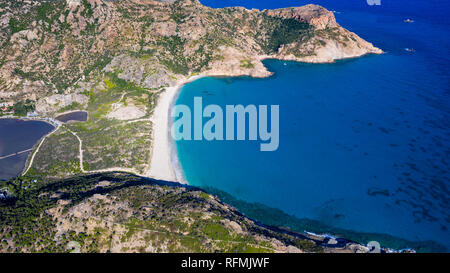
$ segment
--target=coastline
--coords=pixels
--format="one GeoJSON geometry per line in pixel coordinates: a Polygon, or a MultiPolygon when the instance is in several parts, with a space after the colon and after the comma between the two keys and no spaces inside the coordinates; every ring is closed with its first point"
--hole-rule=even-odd
{"type": "Polygon", "coordinates": [[[165,88],[165,90],[159,96],[158,101],[151,118],[154,126],[152,129],[153,140],[152,147],[150,164],[150,168],[146,175],[147,177],[155,179],[173,182],[177,182],[183,184],[188,184],[183,174],[178,158],[175,143],[171,136],[170,128],[172,126],[171,111],[184,85],[206,76],[202,75],[196,75],[180,81],[174,86],[165,88]]]}
{"type": "Polygon", "coordinates": [[[151,119],[153,123],[152,136],[153,141],[151,151],[150,167],[145,176],[149,178],[189,185],[187,181],[178,158],[176,146],[170,131],[173,121],[171,117],[171,112],[182,89],[186,84],[205,77],[234,77],[249,76],[255,78],[267,78],[274,74],[268,71],[264,65],[264,71],[259,75],[252,75],[249,73],[240,72],[234,75],[229,73],[220,73],[219,71],[211,72],[211,71],[179,80],[176,86],[166,87],[159,97],[151,119]]]}
{"type": "Polygon", "coordinates": [[[46,123],[53,127],[52,130],[38,139],[37,138],[36,142],[28,149],[32,151],[27,152],[27,156],[21,171],[13,178],[25,175],[30,169],[32,164],[30,164],[33,160],[36,153],[40,146],[47,137],[51,135],[59,129],[60,124],[54,121],[55,120],[50,120],[46,118],[36,117],[26,117],[9,115],[7,116],[1,116],[0,119],[4,119],[19,120],[26,122],[34,121],[46,123]]]}
{"type": "MultiPolygon", "coordinates": [[[[66,111],[61,113],[55,113],[54,115],[54,119],[60,122],[62,122],[57,119],[59,118],[66,115],[78,112],[85,112],[87,115],[87,120],[89,120],[89,112],[86,110],[68,110],[70,111],[66,111]]],[[[64,123],[63,121],[62,123],[64,123]]]]}
{"type": "Polygon", "coordinates": [[[0,116],[0,119],[13,119],[25,121],[38,121],[47,123],[56,128],[57,128],[61,125],[60,122],[55,120],[56,119],[45,117],[32,117],[18,116],[10,115],[6,115],[4,116],[0,116]]]}
{"type": "MultiPolygon", "coordinates": [[[[152,135],[153,142],[151,146],[150,161],[150,165],[148,171],[143,174],[133,173],[153,179],[184,184],[188,184],[178,158],[176,146],[170,131],[173,121],[171,117],[171,112],[184,85],[204,77],[230,77],[232,78],[245,76],[253,78],[265,78],[273,76],[273,72],[269,71],[265,65],[249,71],[238,70],[234,73],[225,72],[220,69],[205,72],[198,75],[180,79],[175,86],[167,87],[161,93],[151,118],[153,124],[152,135]]],[[[46,135],[37,142],[34,148],[38,145],[48,136],[58,129],[62,123],[55,118],[75,112],[88,112],[85,110],[72,109],[61,113],[55,113],[54,118],[44,117],[22,117],[10,115],[4,116],[0,116],[0,119],[19,119],[25,121],[40,121],[45,122],[55,127],[53,131],[46,135]]],[[[345,58],[337,58],[332,61],[322,61],[300,60],[297,58],[284,58],[279,56],[261,55],[256,58],[261,62],[271,59],[282,61],[290,61],[308,63],[332,63],[338,60],[356,58],[371,54],[381,54],[385,52],[368,52],[363,55],[345,58]]],[[[36,152],[34,149],[28,157],[23,170],[20,174],[24,175],[30,169],[29,161],[33,159],[36,152]]]]}
{"type": "MultiPolygon", "coordinates": [[[[172,138],[170,130],[173,122],[171,118],[171,112],[184,85],[204,77],[234,77],[248,76],[254,78],[265,78],[273,76],[273,72],[267,70],[267,66],[263,65],[253,71],[237,71],[237,73],[228,73],[219,70],[213,71],[209,71],[204,73],[179,80],[176,85],[164,89],[160,95],[157,103],[151,118],[153,124],[152,133],[152,142],[150,163],[150,167],[145,174],[146,177],[158,180],[177,182],[183,184],[188,184],[179,161],[175,142],[172,138]]],[[[265,60],[272,59],[283,61],[290,61],[310,63],[316,62],[301,61],[297,59],[281,58],[278,56],[271,56],[266,55],[257,57],[260,62],[265,60]]],[[[373,52],[369,52],[363,55],[373,54],[373,52]]],[[[330,63],[321,61],[320,63],[330,63]]],[[[352,59],[357,57],[348,57],[352,59]]]]}

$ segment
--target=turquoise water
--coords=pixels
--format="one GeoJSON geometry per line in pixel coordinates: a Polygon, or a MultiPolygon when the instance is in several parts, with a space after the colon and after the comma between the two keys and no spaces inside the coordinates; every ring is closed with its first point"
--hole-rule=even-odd
{"type": "Polygon", "coordinates": [[[449,222],[450,140],[450,78],[448,73],[450,40],[448,23],[434,19],[427,20],[426,14],[413,24],[402,23],[407,16],[401,9],[373,12],[365,7],[360,9],[343,9],[335,16],[342,25],[359,34],[387,52],[382,55],[372,55],[357,59],[341,61],[334,64],[307,64],[266,60],[265,65],[276,74],[268,79],[234,78],[204,78],[184,86],[176,103],[193,106],[193,97],[201,95],[204,104],[280,105],[280,148],[275,152],[259,152],[259,142],[178,141],[176,145],[179,159],[186,179],[191,185],[216,188],[248,202],[257,202],[283,211],[296,217],[317,220],[329,226],[361,232],[383,233],[413,241],[434,240],[450,248],[449,222]],[[416,52],[406,52],[405,47],[414,47],[416,52]]]}

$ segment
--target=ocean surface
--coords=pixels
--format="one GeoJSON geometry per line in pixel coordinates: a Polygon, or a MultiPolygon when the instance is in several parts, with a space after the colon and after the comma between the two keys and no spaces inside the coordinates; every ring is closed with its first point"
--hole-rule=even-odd
{"type": "MultiPolygon", "coordinates": [[[[204,105],[215,104],[224,106],[230,104],[280,105],[280,146],[276,152],[260,152],[258,141],[177,141],[176,146],[180,165],[189,184],[205,188],[213,188],[231,195],[237,199],[278,209],[295,217],[315,220],[330,227],[364,233],[380,233],[415,242],[431,240],[450,249],[450,166],[450,29],[448,1],[381,1],[381,6],[368,6],[364,0],[341,3],[337,1],[314,1],[335,12],[338,23],[386,51],[384,55],[370,55],[356,59],[339,61],[333,64],[309,64],[268,60],[264,64],[276,74],[268,79],[234,78],[203,78],[188,84],[183,88],[176,102],[193,107],[193,97],[202,96],[204,105]],[[405,18],[413,18],[414,23],[403,23],[405,18]],[[414,48],[415,52],[408,52],[404,48],[414,48]]],[[[223,1],[201,0],[203,4],[216,8],[236,5],[262,9],[304,5],[307,1],[223,1]]]]}
{"type": "Polygon", "coordinates": [[[14,155],[0,160],[0,180],[5,180],[10,179],[20,174],[23,170],[28,156],[32,151],[15,155],[13,154],[30,149],[36,144],[38,140],[53,130],[53,126],[45,122],[37,121],[25,121],[18,119],[0,119],[0,158],[9,155],[14,155]]]}

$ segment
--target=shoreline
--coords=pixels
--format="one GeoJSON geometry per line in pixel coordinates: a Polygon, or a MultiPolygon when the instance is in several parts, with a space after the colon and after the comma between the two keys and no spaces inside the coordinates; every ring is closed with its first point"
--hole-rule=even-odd
{"type": "MultiPolygon", "coordinates": [[[[235,74],[216,72],[211,71],[204,73],[179,80],[176,85],[164,89],[160,95],[153,113],[150,119],[153,123],[152,134],[152,141],[150,157],[150,167],[144,176],[153,179],[175,182],[187,185],[189,184],[185,177],[180,163],[178,157],[176,145],[172,138],[170,129],[172,125],[171,112],[182,89],[186,84],[205,77],[231,77],[233,78],[246,76],[253,78],[266,78],[273,76],[274,72],[268,71],[264,65],[264,70],[258,75],[253,75],[250,73],[239,73],[235,74]]],[[[278,58],[270,56],[259,56],[258,60],[263,61],[269,59],[276,59],[284,61],[278,58]]]]}
{"type": "MultiPolygon", "coordinates": [[[[23,167],[19,173],[15,176],[9,179],[13,179],[17,177],[25,175],[29,170],[31,166],[30,162],[32,162],[37,151],[44,140],[58,130],[61,125],[58,123],[54,123],[46,118],[36,117],[32,117],[10,116],[1,116],[0,119],[4,119],[19,120],[26,122],[34,121],[43,122],[48,124],[53,127],[51,131],[47,133],[38,139],[36,141],[28,150],[32,150],[26,153],[28,153],[28,154],[23,167]]],[[[7,181],[8,179],[4,180],[0,179],[0,181],[7,181]]],[[[16,153],[14,156],[20,155],[16,153]]]]}
{"type": "MultiPolygon", "coordinates": [[[[154,127],[152,129],[152,137],[153,141],[151,146],[150,161],[150,166],[146,172],[142,174],[135,173],[135,174],[154,179],[180,183],[188,185],[187,181],[178,158],[177,149],[174,141],[171,135],[170,129],[172,125],[171,112],[182,89],[186,84],[205,77],[229,77],[234,78],[238,77],[265,78],[273,76],[274,72],[267,70],[267,66],[263,65],[265,71],[260,71],[256,75],[251,73],[225,73],[217,71],[208,71],[201,74],[178,80],[175,86],[167,87],[161,93],[151,118],[154,127]]],[[[58,129],[62,122],[55,118],[75,112],[87,112],[89,111],[73,109],[59,113],[55,113],[53,118],[47,117],[28,117],[9,115],[0,116],[0,119],[19,119],[25,121],[40,121],[45,122],[53,126],[54,130],[35,143],[38,144],[49,135],[58,129]]],[[[256,58],[261,61],[268,60],[288,61],[304,63],[316,63],[297,59],[281,58],[277,56],[263,55],[256,58]]],[[[21,173],[23,176],[29,169],[28,163],[31,157],[34,157],[35,151],[33,150],[27,159],[24,169],[21,173]]],[[[348,59],[358,58],[366,55],[375,54],[379,55],[383,53],[369,52],[360,56],[351,57],[342,59],[348,59]]],[[[317,62],[325,64],[329,62],[317,62]]]]}
{"type": "Polygon", "coordinates": [[[150,164],[150,168],[146,175],[147,177],[155,179],[173,182],[177,182],[183,184],[188,184],[185,178],[179,162],[175,143],[171,135],[170,129],[172,125],[171,112],[176,100],[184,85],[201,78],[205,77],[205,75],[196,75],[180,81],[174,86],[165,88],[165,90],[161,93],[151,119],[153,123],[152,133],[153,139],[150,164]]]}
{"type": "Polygon", "coordinates": [[[28,117],[20,116],[8,115],[6,116],[0,116],[0,119],[10,119],[21,120],[25,122],[30,121],[38,121],[47,123],[56,128],[58,128],[61,124],[60,122],[52,118],[44,117],[36,116],[38,117],[28,117]]]}
{"type": "Polygon", "coordinates": [[[78,112],[85,112],[87,115],[87,119],[86,121],[90,120],[89,119],[89,112],[86,110],[69,110],[71,111],[67,111],[60,113],[58,113],[54,114],[54,115],[53,119],[58,121],[62,123],[66,123],[67,122],[63,122],[59,120],[58,119],[58,118],[63,116],[66,115],[78,112]]]}

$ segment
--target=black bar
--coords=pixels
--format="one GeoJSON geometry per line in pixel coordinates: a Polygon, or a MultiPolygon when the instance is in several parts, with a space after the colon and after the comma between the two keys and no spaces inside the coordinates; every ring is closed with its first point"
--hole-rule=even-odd
{"type": "Polygon", "coordinates": [[[41,267],[51,269],[53,262],[55,269],[66,271],[85,272],[95,270],[100,270],[104,273],[106,268],[112,268],[119,269],[128,268],[125,272],[130,273],[137,269],[141,272],[244,272],[311,272],[327,270],[334,272],[342,270],[347,271],[364,271],[369,270],[391,271],[397,267],[404,272],[408,268],[416,268],[424,265],[445,266],[445,258],[448,258],[447,254],[0,254],[0,263],[14,264],[14,272],[24,266],[41,267]],[[214,266],[210,265],[214,260],[214,266]]]}

